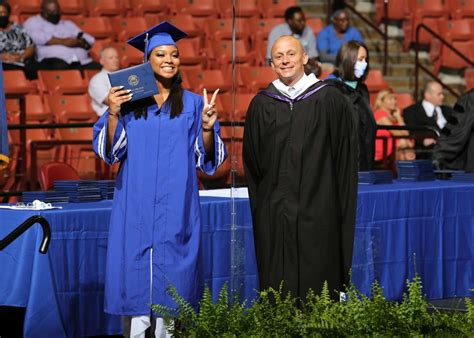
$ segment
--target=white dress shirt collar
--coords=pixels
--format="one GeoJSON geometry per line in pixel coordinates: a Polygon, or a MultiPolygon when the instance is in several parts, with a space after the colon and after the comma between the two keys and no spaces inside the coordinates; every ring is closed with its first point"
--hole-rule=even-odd
{"type": "Polygon", "coordinates": [[[434,110],[436,109],[437,115],[437,124],[440,129],[443,129],[447,122],[447,121],[443,114],[440,106],[436,106],[436,108],[432,103],[425,100],[423,100],[422,103],[425,113],[430,119],[433,115],[434,110]]]}
{"type": "Polygon", "coordinates": [[[315,75],[311,73],[310,75],[303,74],[303,77],[296,83],[292,86],[288,86],[283,83],[280,79],[277,79],[272,82],[273,84],[280,93],[292,99],[293,99],[302,94],[308,88],[319,81],[320,81],[315,75]]]}

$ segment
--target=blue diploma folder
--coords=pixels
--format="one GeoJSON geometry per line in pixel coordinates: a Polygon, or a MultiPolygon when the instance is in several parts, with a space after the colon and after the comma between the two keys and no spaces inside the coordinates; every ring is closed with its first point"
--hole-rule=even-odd
{"type": "Polygon", "coordinates": [[[108,74],[109,80],[112,87],[119,86],[124,86],[124,89],[130,89],[133,96],[131,101],[135,101],[141,99],[155,95],[159,92],[151,65],[147,62],[139,65],[119,70],[108,74]]]}

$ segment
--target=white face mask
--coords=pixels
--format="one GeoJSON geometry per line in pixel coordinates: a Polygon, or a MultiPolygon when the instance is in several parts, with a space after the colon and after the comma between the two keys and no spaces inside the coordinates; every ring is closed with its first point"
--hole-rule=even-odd
{"type": "Polygon", "coordinates": [[[357,61],[354,66],[354,74],[357,79],[358,79],[363,76],[364,73],[367,67],[367,62],[361,61],[357,61]]]}

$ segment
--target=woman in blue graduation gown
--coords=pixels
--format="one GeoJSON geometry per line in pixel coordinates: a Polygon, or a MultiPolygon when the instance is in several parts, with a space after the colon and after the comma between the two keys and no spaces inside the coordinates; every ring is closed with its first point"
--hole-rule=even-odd
{"type": "Polygon", "coordinates": [[[149,41],[145,47],[143,34],[132,39],[128,42],[148,54],[148,58],[156,77],[159,93],[153,97],[132,102],[129,92],[119,87],[112,87],[108,97],[109,108],[94,126],[94,150],[108,165],[120,162],[120,169],[117,176],[109,234],[106,275],[105,298],[105,309],[107,313],[125,316],[150,315],[150,304],[161,304],[174,307],[174,303],[165,290],[172,284],[184,298],[195,304],[200,296],[200,269],[198,262],[200,239],[200,209],[196,168],[211,176],[227,156],[224,144],[219,136],[219,128],[214,103],[217,91],[208,105],[206,92],[204,98],[181,88],[179,72],[179,52],[174,42],[187,35],[168,23],[163,23],[148,31],[149,41]]]}

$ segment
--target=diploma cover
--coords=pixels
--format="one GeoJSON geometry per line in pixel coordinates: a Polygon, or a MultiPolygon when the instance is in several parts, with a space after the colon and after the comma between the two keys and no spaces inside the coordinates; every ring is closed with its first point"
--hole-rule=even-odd
{"type": "Polygon", "coordinates": [[[119,70],[108,74],[109,80],[112,87],[119,86],[124,86],[124,89],[130,89],[133,94],[132,99],[128,102],[134,101],[155,95],[159,92],[151,65],[147,62],[139,65],[119,70]]]}

